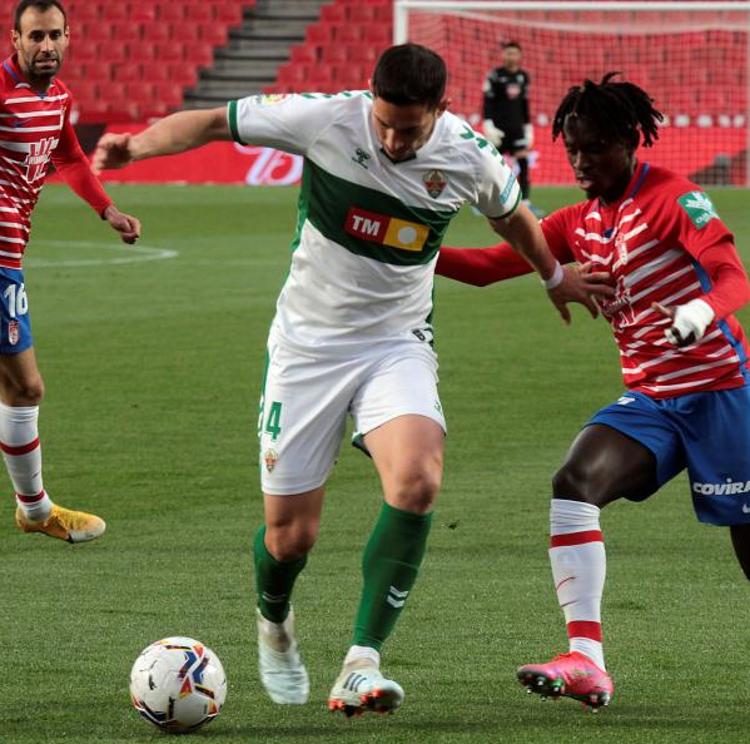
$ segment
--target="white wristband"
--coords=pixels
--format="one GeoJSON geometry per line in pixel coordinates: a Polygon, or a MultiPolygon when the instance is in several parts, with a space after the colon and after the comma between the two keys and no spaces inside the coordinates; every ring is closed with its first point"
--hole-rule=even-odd
{"type": "Polygon", "coordinates": [[[546,279],[541,279],[541,282],[547,290],[552,290],[562,283],[564,276],[564,270],[559,261],[556,261],[555,268],[550,278],[546,279]]]}

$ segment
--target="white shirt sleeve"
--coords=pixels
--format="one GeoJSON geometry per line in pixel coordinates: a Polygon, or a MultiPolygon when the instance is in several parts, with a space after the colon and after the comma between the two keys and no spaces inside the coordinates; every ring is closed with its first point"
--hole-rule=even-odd
{"type": "Polygon", "coordinates": [[[491,144],[480,149],[481,154],[479,172],[477,178],[477,197],[476,206],[482,214],[493,219],[498,219],[506,217],[513,213],[520,203],[521,199],[521,192],[516,177],[503,158],[491,144]]]}
{"type": "Polygon", "coordinates": [[[271,147],[295,154],[305,155],[314,141],[331,120],[330,98],[317,94],[291,94],[289,95],[254,95],[229,102],[227,112],[230,129],[233,139],[242,144],[261,145],[271,147]]]}

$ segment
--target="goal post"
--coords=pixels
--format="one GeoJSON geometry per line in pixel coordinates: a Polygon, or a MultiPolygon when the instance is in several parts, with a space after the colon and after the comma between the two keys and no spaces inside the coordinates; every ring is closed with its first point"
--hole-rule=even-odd
{"type": "Polygon", "coordinates": [[[523,53],[522,67],[531,75],[529,94],[535,141],[531,161],[534,184],[562,185],[573,183],[562,146],[551,142],[551,119],[566,90],[588,78],[598,81],[606,72],[617,71],[646,90],[666,117],[655,148],[638,153],[641,158],[667,167],[705,185],[750,186],[750,154],[748,46],[750,34],[750,1],[737,1],[550,0],[394,0],[394,42],[410,40],[431,47],[444,57],[448,66],[451,109],[479,129],[482,121],[482,83],[490,69],[501,65],[501,44],[511,40],[519,43],[523,53]]]}

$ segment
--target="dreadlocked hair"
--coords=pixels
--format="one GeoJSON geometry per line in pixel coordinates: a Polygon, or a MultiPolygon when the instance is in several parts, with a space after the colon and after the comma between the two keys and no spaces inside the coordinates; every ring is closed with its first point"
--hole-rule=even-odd
{"type": "Polygon", "coordinates": [[[585,80],[582,86],[571,87],[556,112],[553,120],[552,135],[554,140],[562,133],[565,120],[570,115],[585,118],[606,140],[620,140],[637,147],[642,133],[644,147],[651,147],[658,138],[658,125],[664,118],[662,113],[653,107],[653,99],[639,86],[628,82],[612,82],[612,78],[622,73],[609,71],[598,84],[589,79],[585,80]]]}

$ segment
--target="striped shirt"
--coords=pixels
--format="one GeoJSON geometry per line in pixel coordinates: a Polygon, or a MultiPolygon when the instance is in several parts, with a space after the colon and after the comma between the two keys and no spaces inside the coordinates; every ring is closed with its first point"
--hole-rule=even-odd
{"type": "Polygon", "coordinates": [[[725,247],[734,254],[732,235],[720,220],[708,196],[693,183],[664,169],[640,163],[620,202],[604,206],[597,200],[590,200],[557,211],[541,223],[550,247],[556,254],[567,249],[578,262],[592,262],[595,270],[609,272],[616,282],[616,297],[601,304],[602,312],[611,324],[620,354],[623,378],[628,388],[662,398],[693,392],[734,388],[749,383],[747,342],[739,322],[731,315],[711,324],[701,340],[678,350],[666,341],[664,331],[671,321],[651,308],[654,301],[668,307],[704,297],[711,289],[711,282],[700,257],[709,247],[725,247]]]}
{"type": "Polygon", "coordinates": [[[70,92],[62,82],[55,78],[44,95],[32,89],[19,69],[14,56],[4,60],[0,73],[0,267],[20,270],[22,257],[29,238],[32,212],[37,202],[48,171],[50,159],[55,155],[65,129],[72,129],[69,118],[71,102],[70,92]]]}

